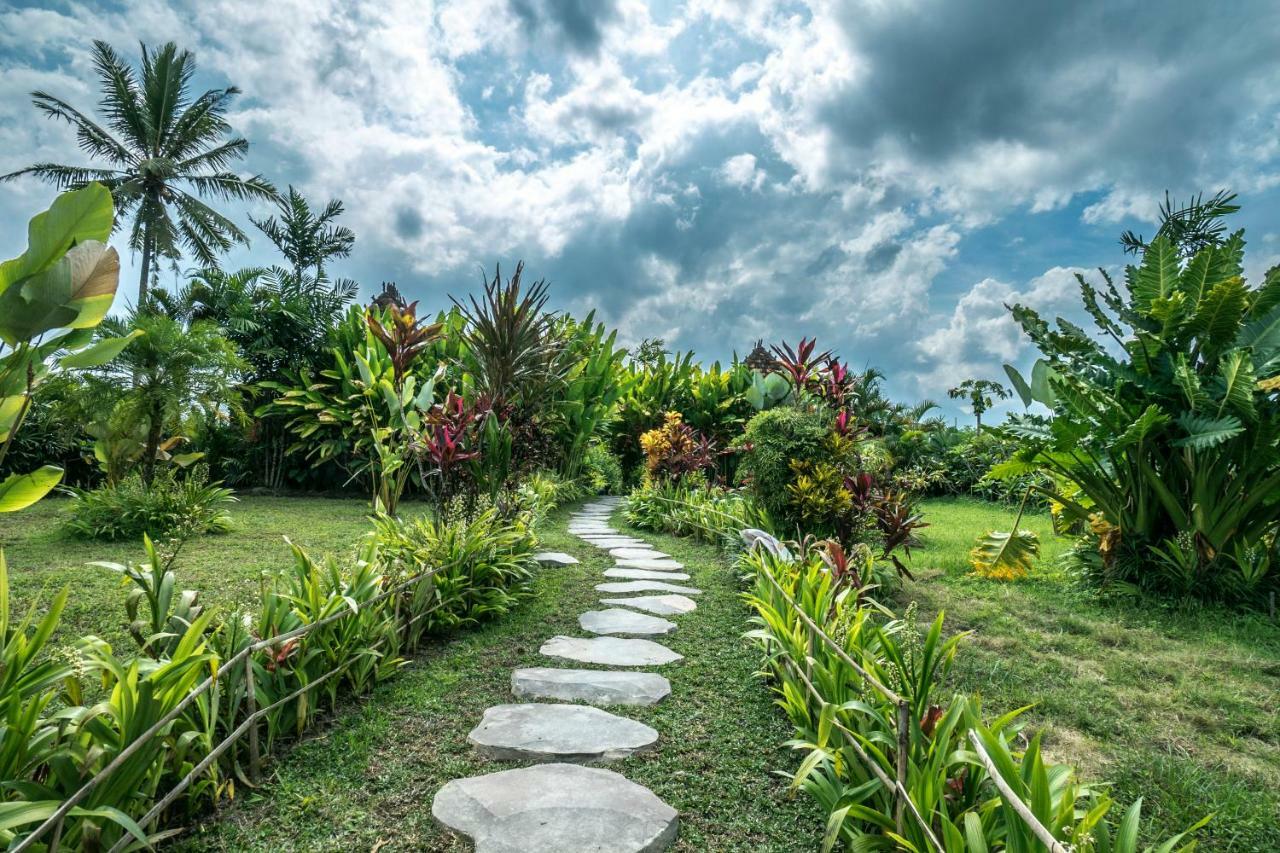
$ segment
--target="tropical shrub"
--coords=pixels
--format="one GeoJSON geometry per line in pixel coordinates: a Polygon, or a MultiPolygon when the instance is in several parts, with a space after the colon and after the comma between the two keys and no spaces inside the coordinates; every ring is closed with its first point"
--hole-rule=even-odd
{"type": "Polygon", "coordinates": [[[613,426],[614,451],[622,462],[624,473],[629,484],[637,484],[642,473],[644,457],[639,441],[642,433],[660,426],[667,412],[681,411],[689,397],[695,371],[692,352],[669,356],[664,350],[643,361],[633,359],[627,366],[629,375],[625,378],[625,389],[618,402],[616,420],[613,426]]]}
{"type": "Polygon", "coordinates": [[[582,464],[582,479],[590,493],[615,495],[623,493],[625,487],[622,466],[620,461],[604,442],[598,441],[588,444],[582,464]]]}
{"type": "Polygon", "coordinates": [[[407,602],[409,619],[423,614],[410,635],[411,642],[424,633],[442,628],[471,624],[505,615],[527,593],[536,541],[531,527],[522,519],[506,519],[491,508],[470,519],[441,520],[429,515],[406,520],[383,517],[375,519],[375,534],[380,560],[391,578],[405,577],[436,566],[441,570],[432,578],[433,591],[424,589],[407,602]]]}
{"type": "Polygon", "coordinates": [[[699,482],[695,477],[682,481],[649,481],[629,495],[625,514],[629,524],[644,529],[699,539],[722,546],[735,547],[739,544],[738,532],[747,527],[768,531],[772,529],[772,521],[760,505],[749,494],[699,482]]]}
{"type": "Polygon", "coordinates": [[[718,455],[716,445],[705,436],[684,423],[680,414],[676,412],[667,412],[662,426],[643,433],[640,438],[640,445],[645,455],[645,467],[648,477],[652,479],[678,481],[690,474],[700,474],[713,466],[718,455]]]}
{"type": "Polygon", "coordinates": [[[232,528],[232,520],[227,510],[236,500],[231,490],[209,481],[207,467],[197,464],[188,475],[182,476],[172,468],[162,469],[148,487],[139,473],[130,474],[118,483],[109,483],[92,490],[74,490],[65,526],[79,537],[112,541],[149,536],[155,540],[225,532],[232,528]]]}
{"type": "Polygon", "coordinates": [[[1280,509],[1280,399],[1280,267],[1268,270],[1260,286],[1250,287],[1243,277],[1244,232],[1210,234],[1194,246],[1178,244],[1168,218],[1159,235],[1142,249],[1141,263],[1127,266],[1121,288],[1103,270],[1100,288],[1079,277],[1083,302],[1097,328],[1113,345],[1106,348],[1081,329],[1059,318],[1056,330],[1026,306],[1013,306],[1013,315],[1044,356],[1028,381],[1010,367],[1010,378],[1025,403],[1038,402],[1049,408],[1050,416],[1025,415],[1011,419],[1003,432],[1023,442],[1023,449],[1002,472],[1048,471],[1053,480],[1037,487],[1080,523],[1098,521],[1103,583],[1181,595],[1261,605],[1280,587],[1280,575],[1256,555],[1273,553],[1280,509]],[[1059,486],[1071,483],[1079,495],[1059,486]]]}
{"type": "Polygon", "coordinates": [[[786,529],[790,529],[797,520],[791,510],[788,488],[794,477],[794,464],[819,464],[827,458],[826,443],[831,430],[832,416],[823,409],[805,409],[785,405],[756,414],[747,424],[744,434],[736,443],[743,451],[738,470],[738,477],[761,504],[786,529]]]}
{"type": "MultiPolygon", "coordinates": [[[[944,639],[942,614],[925,629],[917,624],[914,604],[900,618],[865,597],[860,574],[840,550],[824,542],[791,559],[757,547],[742,558],[754,582],[746,598],[755,612],[750,638],[761,648],[764,669],[797,735],[790,745],[805,754],[791,778],[793,787],[810,795],[829,815],[821,849],[987,850],[992,849],[1036,851],[1045,848],[995,784],[993,773],[1054,838],[1078,851],[1138,853],[1141,800],[1132,805],[1117,823],[1111,820],[1114,803],[1100,787],[1080,781],[1071,767],[1051,763],[1043,755],[1038,734],[1028,739],[1019,733],[1021,708],[986,723],[977,700],[961,695],[943,696],[942,685],[965,635],[944,639]],[[904,786],[913,807],[904,810],[891,782],[905,770],[904,786]],[[899,726],[905,715],[905,756],[899,726]],[[830,645],[803,620],[819,626],[830,645]]],[[[1157,849],[1171,851],[1183,837],[1178,835],[1157,849]]]]}

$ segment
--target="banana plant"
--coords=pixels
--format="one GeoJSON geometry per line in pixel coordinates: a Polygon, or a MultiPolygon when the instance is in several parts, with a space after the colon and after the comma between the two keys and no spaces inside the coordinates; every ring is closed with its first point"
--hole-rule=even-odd
{"type": "MultiPolygon", "coordinates": [[[[28,225],[28,245],[24,254],[0,264],[0,341],[10,349],[0,359],[0,466],[30,408],[33,391],[55,370],[101,366],[119,354],[138,333],[95,340],[95,330],[110,309],[118,285],[119,259],[115,250],[106,245],[114,223],[114,206],[109,192],[100,184],[94,183],[59,196],[48,210],[35,216],[28,225]]],[[[0,485],[0,512],[15,512],[39,500],[61,482],[62,469],[46,464],[33,472],[9,475],[0,485]]]]}

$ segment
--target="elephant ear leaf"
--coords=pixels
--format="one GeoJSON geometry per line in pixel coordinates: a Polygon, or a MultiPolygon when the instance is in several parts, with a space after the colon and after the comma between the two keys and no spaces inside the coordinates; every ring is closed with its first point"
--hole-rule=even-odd
{"type": "Polygon", "coordinates": [[[984,577],[1001,580],[1014,580],[1025,576],[1040,553],[1040,541],[1038,535],[1030,530],[1021,529],[1010,532],[990,531],[978,537],[970,553],[970,561],[976,573],[984,577]]]}
{"type": "Polygon", "coordinates": [[[1029,407],[1034,400],[1032,394],[1031,388],[1018,370],[1011,365],[1005,363],[1004,368],[1012,386],[1018,395],[1025,407],[1029,407]]]}

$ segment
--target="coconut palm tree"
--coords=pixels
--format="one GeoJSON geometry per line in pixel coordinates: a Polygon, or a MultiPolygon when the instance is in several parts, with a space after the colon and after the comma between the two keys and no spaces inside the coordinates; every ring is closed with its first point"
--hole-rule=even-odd
{"type": "Polygon", "coordinates": [[[280,217],[272,216],[264,220],[249,218],[274,244],[293,268],[295,278],[301,280],[306,272],[314,270],[316,280],[324,280],[324,264],[329,258],[345,257],[350,254],[355,240],[354,232],[345,227],[333,223],[345,210],[340,199],[330,200],[318,214],[313,212],[305,198],[290,185],[287,196],[277,200],[280,217]]]}
{"type": "Polygon", "coordinates": [[[204,266],[214,266],[219,254],[249,239],[240,228],[201,199],[235,201],[279,198],[272,184],[260,175],[244,178],[229,170],[230,165],[246,156],[249,142],[231,134],[223,113],[239,90],[234,87],[210,90],[193,99],[188,87],[196,69],[192,54],[169,43],[153,51],[142,45],[142,64],[136,72],[106,42],[94,41],[94,63],[101,86],[100,123],[59,98],[40,90],[32,93],[33,104],[49,117],[74,126],[79,146],[90,158],[105,164],[84,167],[41,162],[0,177],[5,181],[31,174],[66,190],[97,181],[108,187],[115,201],[118,224],[133,215],[129,244],[142,258],[137,306],[145,305],[148,286],[161,258],[177,262],[187,251],[204,266]]]}

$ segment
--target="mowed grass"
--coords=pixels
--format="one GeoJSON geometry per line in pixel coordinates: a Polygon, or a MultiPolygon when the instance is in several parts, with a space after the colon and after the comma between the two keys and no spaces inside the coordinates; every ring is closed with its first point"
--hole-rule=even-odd
{"type": "Polygon", "coordinates": [[[965,498],[925,501],[927,547],[915,553],[910,565],[917,578],[894,597],[899,608],[914,599],[924,617],[945,611],[948,631],[971,631],[958,656],[951,687],[980,695],[987,713],[998,714],[1030,703],[1032,727],[1044,729],[1047,750],[1054,758],[1077,764],[1092,778],[1110,782],[1121,803],[1144,797],[1144,812],[1160,836],[1178,832],[1211,812],[1216,816],[1200,836],[1203,850],[1280,851],[1280,627],[1265,617],[1203,607],[1166,607],[1151,602],[1129,605],[1100,602],[1086,590],[1077,589],[1054,563],[1070,542],[1053,537],[1047,513],[1027,514],[1022,525],[1040,533],[1044,554],[1029,579],[1008,584],[971,577],[966,556],[975,536],[986,529],[1010,529],[1016,510],[965,498]]]}
{"type": "MultiPolygon", "coordinates": [[[[242,791],[236,805],[206,819],[178,844],[181,849],[208,851],[395,850],[454,851],[470,847],[435,824],[430,812],[433,795],[448,781],[520,766],[477,757],[465,738],[489,706],[511,702],[510,673],[520,666],[577,666],[538,654],[542,642],[558,634],[584,636],[576,621],[581,612],[600,607],[594,587],[614,560],[564,532],[567,512],[559,512],[543,532],[543,546],[577,555],[582,565],[538,572],[533,596],[500,620],[441,639],[364,700],[343,706],[318,732],[277,757],[265,786],[256,792],[242,791]]],[[[611,709],[655,727],[662,735],[656,750],[607,766],[650,788],[681,815],[679,851],[791,851],[816,849],[825,818],[806,797],[790,795],[787,782],[772,771],[795,766],[796,755],[785,746],[791,730],[755,673],[759,656],[741,636],[748,624],[738,578],[712,547],[640,532],[636,534],[687,564],[692,584],[704,590],[697,612],[678,617],[679,631],[663,641],[686,659],[657,669],[671,680],[673,694],[657,707],[611,709]]]]}
{"type": "MultiPolygon", "coordinates": [[[[294,560],[285,536],[317,556],[322,553],[351,554],[369,527],[367,500],[339,499],[245,496],[229,509],[235,528],[229,533],[193,538],[183,546],[175,566],[179,587],[198,591],[204,605],[229,609],[257,599],[260,576],[288,568],[294,560]]],[[[24,613],[34,600],[43,606],[65,585],[72,589],[55,641],[68,642],[86,634],[96,634],[122,649],[129,648],[124,601],[129,587],[119,573],[89,564],[92,560],[131,564],[146,558],[141,541],[102,542],[75,538],[61,528],[69,501],[49,498],[19,513],[0,514],[0,544],[8,564],[14,613],[24,613]]]]}

